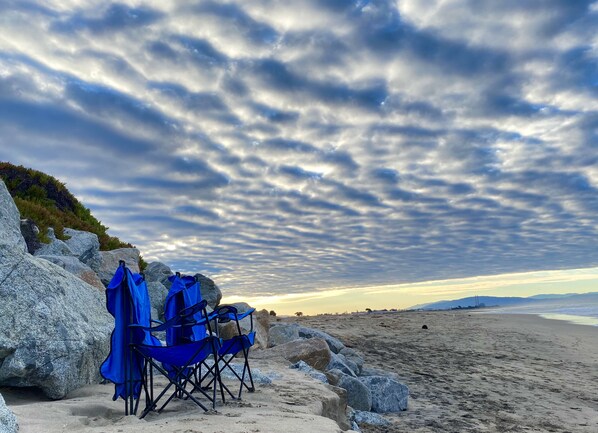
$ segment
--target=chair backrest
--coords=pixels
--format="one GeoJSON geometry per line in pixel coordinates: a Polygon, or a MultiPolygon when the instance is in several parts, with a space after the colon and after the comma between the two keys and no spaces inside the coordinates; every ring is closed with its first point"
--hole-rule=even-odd
{"type": "MultiPolygon", "coordinates": [[[[200,289],[200,283],[196,278],[189,276],[183,276],[178,273],[168,278],[172,284],[165,301],[165,318],[167,321],[182,314],[188,316],[189,322],[202,323],[207,302],[201,307],[198,305],[203,302],[200,289]]],[[[206,324],[197,324],[193,326],[187,326],[172,328],[166,331],[166,339],[167,345],[174,345],[192,341],[199,341],[207,336],[206,324]]]]}
{"type": "Polygon", "coordinates": [[[108,310],[115,320],[115,327],[111,337],[111,349],[109,355],[100,367],[100,372],[103,377],[115,384],[114,400],[120,397],[126,399],[132,395],[138,396],[139,391],[142,360],[130,352],[130,344],[136,344],[159,345],[159,341],[143,328],[149,327],[151,322],[151,304],[144,279],[138,274],[133,274],[126,266],[122,260],[106,290],[106,304],[108,310]],[[133,385],[126,383],[130,373],[133,378],[133,385]],[[139,325],[134,328],[130,325],[139,325]]]}

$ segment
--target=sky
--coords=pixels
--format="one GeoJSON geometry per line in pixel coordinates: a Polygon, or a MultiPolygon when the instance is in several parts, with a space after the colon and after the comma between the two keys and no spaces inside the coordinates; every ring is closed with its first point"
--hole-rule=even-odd
{"type": "Polygon", "coordinates": [[[276,1],[52,1],[0,0],[0,159],[38,169],[59,178],[117,236],[138,246],[147,261],[160,260],[178,271],[203,273],[213,278],[228,297],[283,302],[316,294],[317,304],[329,310],[346,308],[341,299],[353,298],[357,287],[378,300],[406,307],[424,297],[441,296],[447,280],[481,292],[472,277],[504,275],[494,290],[527,294],[557,287],[536,285],[535,272],[577,269],[558,274],[568,290],[576,280],[589,291],[588,279],[575,279],[598,265],[598,1],[558,0],[276,1]],[[508,280],[513,273],[528,279],[528,285],[512,286],[508,280]]]}

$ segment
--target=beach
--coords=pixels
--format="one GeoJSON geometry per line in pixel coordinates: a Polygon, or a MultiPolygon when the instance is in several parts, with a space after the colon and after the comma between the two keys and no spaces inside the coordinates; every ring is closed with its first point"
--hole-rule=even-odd
{"type": "MultiPolygon", "coordinates": [[[[361,425],[362,432],[598,432],[598,329],[527,315],[486,314],[469,311],[443,312],[397,312],[284,318],[280,320],[320,329],[340,339],[347,345],[363,352],[367,366],[394,372],[410,389],[409,409],[401,413],[383,415],[392,423],[389,427],[361,425]]],[[[123,416],[123,404],[111,401],[112,385],[94,385],[75,391],[67,399],[56,401],[41,399],[37,393],[0,389],[19,421],[22,433],[59,432],[138,432],[151,433],[160,431],[185,432],[338,432],[342,429],[326,415],[335,412],[336,395],[326,386],[297,371],[289,369],[284,360],[268,356],[268,351],[254,351],[252,366],[273,378],[272,384],[258,384],[256,393],[244,395],[243,402],[233,402],[218,408],[218,414],[206,414],[185,402],[179,403],[161,414],[151,414],[144,420],[123,416]]]]}
{"type": "Polygon", "coordinates": [[[426,312],[375,313],[345,316],[328,315],[293,319],[305,325],[319,328],[341,339],[345,344],[363,352],[367,363],[374,367],[392,371],[410,388],[409,410],[399,414],[385,416],[394,423],[390,427],[361,429],[366,432],[575,432],[594,433],[598,431],[598,328],[545,319],[534,315],[486,314],[468,311],[426,312]]]}

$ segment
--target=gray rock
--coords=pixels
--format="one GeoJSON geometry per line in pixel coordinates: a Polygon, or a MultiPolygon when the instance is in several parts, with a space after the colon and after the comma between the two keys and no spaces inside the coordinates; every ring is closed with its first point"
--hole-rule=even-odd
{"type": "Polygon", "coordinates": [[[365,425],[363,424],[378,426],[387,426],[391,424],[387,419],[376,413],[367,411],[363,411],[355,410],[352,415],[351,419],[355,421],[359,425],[365,425]]]}
{"type": "Polygon", "coordinates": [[[345,347],[338,353],[345,357],[347,361],[347,365],[357,374],[360,374],[364,364],[364,359],[362,354],[355,350],[351,348],[345,347]]]}
{"type": "Polygon", "coordinates": [[[18,210],[3,181],[0,180],[0,248],[4,246],[9,246],[14,249],[23,252],[27,252],[27,246],[20,229],[20,215],[18,210]]]}
{"type": "Polygon", "coordinates": [[[19,429],[18,423],[16,418],[12,411],[7,407],[5,401],[0,393],[0,433],[17,433],[19,429]]]}
{"type": "Polygon", "coordinates": [[[273,347],[282,344],[302,338],[299,335],[299,326],[296,324],[286,324],[278,323],[270,327],[268,345],[269,347],[273,347]]]}
{"type": "Polygon", "coordinates": [[[330,363],[331,353],[329,348],[324,339],[313,338],[304,340],[297,340],[268,349],[268,353],[275,355],[280,355],[289,361],[293,363],[303,360],[312,367],[321,371],[330,363]]]}
{"type": "Polygon", "coordinates": [[[56,238],[55,233],[53,228],[48,228],[47,235],[50,240],[49,244],[42,244],[40,248],[35,251],[34,255],[39,256],[43,255],[60,256],[75,256],[75,255],[64,241],[56,238]]]}
{"type": "Polygon", "coordinates": [[[340,370],[345,374],[350,376],[355,377],[356,375],[353,369],[352,369],[347,365],[346,360],[343,355],[332,353],[330,362],[326,368],[326,370],[340,370]]]}
{"type": "Polygon", "coordinates": [[[357,378],[343,374],[338,382],[337,386],[347,390],[347,404],[356,410],[369,411],[372,406],[372,394],[369,388],[357,378]]]}
{"type": "Polygon", "coordinates": [[[409,392],[408,387],[388,377],[382,376],[363,376],[358,378],[362,383],[368,387],[371,392],[372,398],[372,406],[371,410],[378,413],[399,412],[407,409],[409,392]]]}
{"type": "Polygon", "coordinates": [[[89,284],[99,289],[103,292],[105,288],[98,276],[90,267],[80,261],[74,256],[56,256],[45,255],[41,256],[37,256],[41,259],[47,260],[59,266],[89,284]]]}
{"type": "MultiPolygon", "coordinates": [[[[272,383],[273,380],[277,380],[281,378],[278,374],[269,374],[261,372],[259,369],[253,368],[252,367],[251,372],[254,384],[268,385],[272,383]]],[[[223,368],[220,373],[223,378],[228,379],[238,380],[234,374],[231,370],[227,368],[223,368]]],[[[228,365],[241,377],[243,370],[243,364],[241,363],[232,362],[228,365]]],[[[247,383],[249,386],[249,380],[247,379],[247,383]]]]}
{"type": "Polygon", "coordinates": [[[102,263],[98,275],[105,286],[107,286],[114,275],[119,265],[119,260],[124,260],[128,268],[134,273],[139,273],[139,260],[140,254],[138,248],[121,248],[109,251],[99,251],[102,258],[102,263]]]}
{"type": "Polygon", "coordinates": [[[320,371],[316,370],[303,361],[301,360],[296,363],[291,365],[290,368],[299,370],[307,374],[311,377],[321,382],[328,384],[328,380],[326,375],[320,371]]]}
{"type": "Polygon", "coordinates": [[[222,293],[213,280],[199,273],[194,276],[200,281],[200,288],[202,299],[206,300],[209,306],[215,309],[219,304],[222,298],[222,293]]]}
{"type": "Polygon", "coordinates": [[[26,243],[28,252],[32,254],[43,245],[38,238],[39,233],[39,229],[33,221],[29,219],[21,219],[20,223],[20,227],[21,233],[26,243]]]}
{"type": "Polygon", "coordinates": [[[100,270],[102,259],[100,252],[100,245],[97,234],[68,228],[64,228],[64,234],[70,237],[65,242],[70,249],[78,258],[82,262],[89,266],[94,272],[98,273],[100,270]]]}
{"type": "MultiPolygon", "coordinates": [[[[246,334],[252,331],[255,331],[255,343],[253,347],[255,349],[261,348],[264,349],[268,347],[268,335],[270,326],[269,323],[270,317],[267,309],[253,312],[253,319],[249,316],[239,321],[242,333],[246,334]]],[[[221,338],[228,339],[239,334],[235,322],[229,322],[224,324],[219,324],[219,334],[221,338]]],[[[245,303],[229,304],[237,309],[238,313],[242,313],[248,311],[251,307],[245,303]]]]}
{"type": "Polygon", "coordinates": [[[157,318],[160,320],[164,320],[164,305],[166,297],[168,293],[168,289],[159,281],[149,281],[148,282],[146,278],[146,282],[151,303],[153,309],[155,309],[155,315],[152,311],[152,318],[157,318]]]}
{"type": "Polygon", "coordinates": [[[343,372],[337,369],[334,369],[330,370],[326,370],[324,373],[326,376],[330,385],[338,386],[339,380],[340,382],[341,377],[345,375],[343,372]]]}
{"type": "Polygon", "coordinates": [[[150,262],[144,272],[145,276],[145,280],[148,282],[160,282],[168,291],[172,284],[168,279],[170,276],[174,275],[170,268],[163,263],[159,262],[150,262]]]}
{"type": "Polygon", "coordinates": [[[325,340],[333,353],[338,353],[345,347],[341,341],[320,330],[310,328],[302,326],[299,326],[298,332],[300,337],[305,338],[320,338],[325,340]]]}
{"type": "Polygon", "coordinates": [[[109,351],[109,339],[113,324],[113,320],[106,310],[104,297],[98,290],[56,265],[40,258],[27,254],[24,240],[20,234],[20,224],[18,212],[4,185],[0,181],[0,203],[5,203],[0,208],[0,268],[0,358],[0,386],[39,387],[49,398],[62,398],[70,391],[84,385],[99,380],[99,366],[109,351]]]}

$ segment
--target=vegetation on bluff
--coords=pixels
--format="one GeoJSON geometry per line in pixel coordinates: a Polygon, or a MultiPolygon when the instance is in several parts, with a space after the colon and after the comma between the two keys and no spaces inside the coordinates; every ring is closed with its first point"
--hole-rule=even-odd
{"type": "Polygon", "coordinates": [[[98,236],[101,250],[109,250],[133,246],[107,234],[108,227],[105,226],[92,215],[89,209],[85,207],[70,193],[64,184],[53,177],[39,171],[11,164],[7,162],[0,162],[0,177],[5,183],[18,208],[22,218],[31,219],[40,228],[39,240],[48,243],[47,230],[50,226],[54,229],[56,237],[63,240],[68,238],[63,231],[65,227],[94,233],[98,236]]]}

